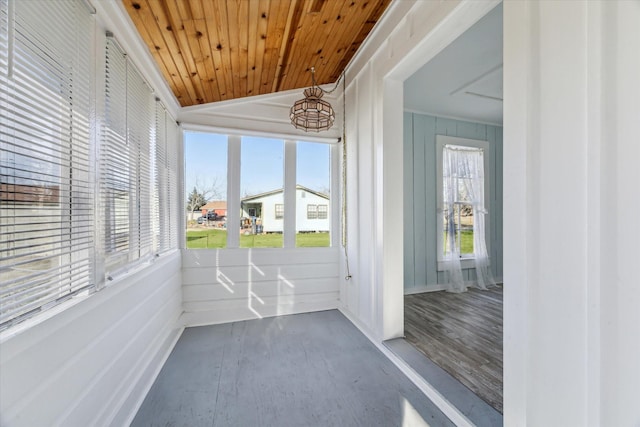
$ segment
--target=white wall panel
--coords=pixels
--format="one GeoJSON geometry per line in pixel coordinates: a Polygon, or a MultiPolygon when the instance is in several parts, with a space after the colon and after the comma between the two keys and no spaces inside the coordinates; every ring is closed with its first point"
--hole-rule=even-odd
{"type": "MultiPolygon", "coordinates": [[[[437,216],[436,135],[440,134],[470,139],[489,141],[489,170],[487,174],[490,200],[488,206],[488,228],[490,235],[488,241],[488,249],[490,253],[492,272],[497,281],[502,281],[502,127],[404,112],[405,153],[404,162],[405,171],[404,230],[405,247],[404,261],[405,273],[404,280],[405,294],[444,289],[443,274],[437,270],[437,216]]],[[[466,281],[475,279],[475,268],[462,271],[466,281]]]]}
{"type": "Polygon", "coordinates": [[[637,136],[640,132],[640,94],[636,79],[640,71],[640,35],[637,24],[640,20],[640,2],[580,2],[561,1],[555,2],[504,2],[505,33],[504,202],[505,238],[504,243],[505,425],[537,425],[640,426],[640,412],[635,391],[640,380],[639,285],[635,277],[636,241],[640,231],[634,214],[640,207],[637,136]]]}
{"type": "Polygon", "coordinates": [[[182,290],[184,314],[182,320],[186,326],[221,323],[280,315],[338,308],[339,295],[339,248],[286,248],[268,249],[183,250],[182,290]]]}
{"type": "Polygon", "coordinates": [[[401,335],[403,327],[402,295],[403,291],[403,216],[402,199],[403,188],[402,157],[403,144],[402,129],[403,113],[402,90],[393,89],[432,57],[495,6],[497,1],[471,2],[394,2],[348,66],[346,74],[346,113],[347,151],[350,145],[357,145],[357,151],[347,158],[347,170],[358,170],[349,183],[347,193],[348,201],[358,199],[358,211],[350,207],[346,215],[350,238],[347,253],[357,253],[357,273],[343,285],[348,294],[343,309],[373,335],[384,339],[401,335]],[[422,50],[419,55],[410,55],[418,49],[422,50]]]}
{"type": "Polygon", "coordinates": [[[14,426],[60,425],[122,425],[132,418],[170,350],[182,331],[177,322],[181,313],[180,274],[180,253],[174,252],[158,259],[157,262],[118,280],[103,290],[37,324],[27,325],[21,330],[12,331],[12,336],[3,336],[0,357],[0,379],[2,424],[14,426]]]}
{"type": "MultiPolygon", "coordinates": [[[[343,225],[346,229],[346,237],[344,255],[344,259],[341,263],[342,272],[341,276],[341,306],[349,309],[358,316],[358,293],[359,287],[355,278],[359,278],[359,257],[360,251],[358,226],[355,220],[359,215],[360,209],[358,185],[359,167],[358,157],[359,152],[358,143],[358,129],[356,120],[348,120],[345,125],[345,140],[343,146],[346,152],[343,162],[344,174],[346,178],[346,188],[344,188],[346,204],[344,208],[346,221],[343,225]],[[349,265],[349,271],[347,271],[347,265],[349,265]]],[[[356,85],[350,85],[346,90],[346,111],[358,111],[357,91],[356,85]]]]}

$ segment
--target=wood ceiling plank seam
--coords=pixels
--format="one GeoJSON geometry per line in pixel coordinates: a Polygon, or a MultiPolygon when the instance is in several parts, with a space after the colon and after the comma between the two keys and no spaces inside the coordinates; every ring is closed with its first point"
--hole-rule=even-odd
{"type": "Polygon", "coordinates": [[[205,103],[212,95],[210,90],[208,91],[206,79],[204,75],[205,70],[202,62],[200,48],[196,33],[197,33],[193,19],[193,15],[189,1],[182,0],[174,3],[180,19],[181,25],[179,34],[183,34],[184,39],[181,43],[187,42],[188,50],[181,50],[183,56],[188,55],[187,62],[190,62],[190,79],[194,82],[194,86],[199,96],[196,100],[196,103],[201,104],[205,103]],[[191,67],[196,67],[194,71],[191,67]]]}
{"type": "Polygon", "coordinates": [[[284,43],[286,26],[288,21],[289,9],[292,6],[288,0],[271,0],[268,24],[266,46],[265,54],[266,58],[261,77],[261,94],[272,93],[272,87],[276,77],[278,63],[282,44],[284,43]],[[286,8],[282,5],[286,3],[286,8]]]}
{"type": "Polygon", "coordinates": [[[154,2],[153,5],[148,0],[143,0],[145,4],[144,10],[149,11],[150,15],[143,18],[146,22],[155,22],[160,34],[158,40],[159,46],[165,46],[164,53],[161,49],[161,54],[165,57],[165,61],[174,63],[174,71],[172,75],[173,79],[181,81],[182,92],[175,94],[178,100],[182,106],[191,105],[195,102],[197,96],[191,80],[185,77],[188,75],[187,69],[180,54],[179,48],[165,12],[162,7],[157,7],[158,3],[154,2]]]}
{"type": "Polygon", "coordinates": [[[229,22],[225,0],[217,0],[213,2],[213,7],[215,19],[212,24],[216,29],[219,43],[215,48],[220,54],[221,61],[219,66],[220,70],[224,77],[225,85],[225,92],[221,93],[221,100],[233,99],[233,80],[231,72],[231,52],[228,27],[229,26],[229,22]]]}
{"type": "Polygon", "coordinates": [[[203,91],[203,98],[199,99],[198,103],[202,104],[206,102],[210,102],[214,99],[206,67],[204,63],[204,59],[207,54],[200,49],[200,37],[196,34],[202,34],[197,25],[196,21],[192,19],[183,22],[184,27],[189,43],[189,48],[193,55],[193,62],[196,67],[196,75],[191,74],[192,79],[197,79],[203,91]]]}
{"type": "MultiPolygon", "coordinates": [[[[170,87],[174,95],[183,89],[177,83],[173,81],[172,77],[162,57],[156,48],[154,38],[150,33],[150,26],[152,29],[155,25],[155,21],[146,21],[141,16],[144,12],[144,6],[142,6],[137,10],[131,10],[133,7],[128,11],[131,18],[136,28],[148,49],[154,58],[156,63],[170,87]]],[[[125,3],[125,7],[129,8],[129,6],[125,3]]]]}
{"type": "Polygon", "coordinates": [[[297,36],[291,47],[292,54],[290,58],[296,58],[296,63],[290,62],[286,65],[285,75],[281,84],[282,90],[287,90],[312,86],[312,77],[310,72],[310,68],[315,65],[314,60],[315,53],[313,41],[320,33],[327,35],[330,34],[330,30],[314,31],[317,25],[328,25],[332,22],[331,17],[336,15],[342,6],[342,2],[336,1],[334,2],[329,2],[325,5],[332,5],[327,10],[326,6],[320,14],[314,13],[315,14],[306,13],[301,20],[297,36]],[[327,24],[323,24],[326,20],[327,24]]]}
{"type": "MultiPolygon", "coordinates": [[[[216,47],[220,43],[215,26],[213,11],[213,3],[209,0],[205,0],[202,4],[202,16],[204,20],[205,31],[205,35],[200,41],[207,44],[209,55],[209,66],[215,77],[216,91],[216,96],[211,102],[219,101],[223,99],[222,94],[226,94],[226,85],[224,73],[222,70],[222,56],[220,52],[216,47]]],[[[200,46],[202,50],[204,47],[200,46]]]]}
{"type": "Polygon", "coordinates": [[[303,0],[293,0],[290,7],[286,26],[277,66],[276,71],[276,77],[273,83],[272,92],[277,92],[281,90],[281,82],[286,70],[286,67],[288,63],[293,42],[295,40],[298,27],[302,14],[303,4],[303,0]]]}
{"type": "Polygon", "coordinates": [[[183,82],[186,90],[188,91],[190,100],[182,100],[180,105],[185,106],[196,104],[198,96],[198,94],[190,75],[188,66],[185,62],[174,28],[163,0],[160,1],[146,0],[156,19],[166,47],[178,71],[178,75],[183,82]]]}
{"type": "Polygon", "coordinates": [[[185,80],[181,72],[181,57],[172,54],[170,46],[171,40],[175,41],[172,35],[168,37],[161,24],[161,17],[156,13],[147,0],[142,0],[140,9],[138,11],[143,25],[150,31],[149,38],[153,46],[153,50],[161,56],[169,74],[164,77],[168,80],[173,81],[178,89],[174,93],[178,101],[182,105],[191,105],[195,100],[196,94],[190,80],[185,80]],[[161,48],[155,50],[155,45],[161,48]]]}
{"type": "Polygon", "coordinates": [[[344,25],[339,26],[335,33],[337,37],[333,37],[323,50],[324,58],[322,61],[322,70],[318,75],[318,81],[322,84],[328,84],[335,83],[341,75],[335,76],[333,72],[336,68],[336,64],[341,63],[344,58],[349,55],[349,51],[350,43],[360,30],[363,20],[365,20],[369,12],[363,9],[371,2],[364,2],[362,8],[357,0],[352,1],[344,3],[343,7],[340,11],[340,16],[344,17],[344,25]],[[349,23],[355,23],[350,26],[349,23]]]}
{"type": "Polygon", "coordinates": [[[238,18],[239,58],[240,91],[240,97],[246,97],[248,90],[248,79],[249,63],[248,59],[249,43],[249,29],[250,21],[249,10],[250,0],[239,0],[238,18]]]}
{"type": "Polygon", "coordinates": [[[220,89],[220,100],[227,99],[227,94],[233,92],[233,85],[231,82],[231,76],[225,72],[225,60],[231,61],[228,49],[223,48],[228,45],[227,41],[228,35],[223,34],[225,30],[216,22],[220,19],[220,13],[225,13],[226,18],[226,10],[223,11],[217,6],[219,2],[205,0],[203,4],[207,21],[207,29],[209,33],[209,39],[214,60],[213,60],[218,80],[218,86],[220,89]]]}
{"type": "Polygon", "coordinates": [[[258,7],[258,11],[259,17],[256,29],[256,42],[253,65],[252,64],[253,78],[252,95],[257,95],[261,93],[261,79],[267,40],[268,16],[269,4],[269,0],[259,0],[258,7]]]}
{"type": "Polygon", "coordinates": [[[164,9],[173,32],[177,40],[181,55],[186,65],[188,74],[187,78],[192,82],[196,95],[196,103],[204,99],[204,89],[200,80],[197,75],[197,68],[195,64],[193,52],[191,52],[188,36],[186,32],[183,18],[180,14],[177,3],[173,0],[163,0],[164,9]]]}
{"type": "Polygon", "coordinates": [[[211,48],[208,37],[208,33],[202,0],[189,0],[188,5],[195,29],[198,43],[198,49],[201,55],[202,67],[204,69],[205,77],[204,85],[206,93],[206,97],[205,102],[214,102],[220,100],[219,92],[220,93],[212,57],[211,48]]]}
{"type": "Polygon", "coordinates": [[[230,63],[230,69],[232,77],[233,87],[233,98],[243,97],[240,91],[240,60],[239,56],[240,48],[240,44],[238,24],[238,15],[239,7],[238,0],[227,0],[226,4],[227,8],[228,26],[231,62],[230,63]]]}
{"type": "Polygon", "coordinates": [[[326,58],[329,57],[331,61],[335,56],[331,54],[332,40],[340,40],[345,34],[353,30],[358,17],[356,12],[351,5],[355,5],[355,2],[343,2],[338,10],[333,9],[333,14],[328,17],[329,23],[323,25],[323,30],[322,34],[317,34],[322,38],[314,41],[315,44],[308,49],[312,54],[310,65],[314,66],[316,71],[315,77],[318,84],[323,84],[334,83],[328,79],[329,71],[326,58]],[[330,26],[329,22],[332,22],[330,26]]]}
{"type": "Polygon", "coordinates": [[[260,38],[258,34],[258,24],[260,17],[259,0],[249,0],[248,21],[248,40],[247,63],[247,90],[246,95],[250,96],[254,94],[254,84],[256,73],[256,55],[260,38]]]}
{"type": "MultiPolygon", "coordinates": [[[[202,95],[196,102],[202,104],[210,101],[213,97],[211,86],[208,76],[206,74],[206,68],[203,61],[205,56],[201,50],[198,34],[202,34],[198,29],[194,18],[194,14],[191,0],[183,0],[175,2],[187,40],[192,61],[196,69],[195,76],[191,70],[191,79],[197,79],[199,85],[202,89],[202,95]]],[[[194,4],[196,11],[199,9],[198,5],[194,4]]]]}
{"type": "Polygon", "coordinates": [[[337,78],[344,70],[359,48],[362,43],[373,28],[391,2],[391,0],[380,0],[375,3],[375,7],[370,12],[368,17],[364,20],[359,32],[353,40],[351,40],[348,48],[348,52],[336,66],[332,72],[331,77],[337,78]]]}
{"type": "Polygon", "coordinates": [[[289,55],[282,67],[282,78],[279,84],[279,90],[286,90],[305,87],[298,82],[307,81],[310,87],[311,81],[310,69],[311,65],[309,59],[311,55],[309,51],[304,48],[313,37],[313,32],[309,30],[311,23],[321,22],[319,14],[308,14],[307,11],[310,4],[310,0],[304,0],[301,17],[297,26],[295,37],[290,40],[289,55]],[[296,73],[301,73],[303,76],[295,76],[296,73]]]}
{"type": "MultiPolygon", "coordinates": [[[[320,13],[307,14],[303,22],[304,28],[303,30],[305,37],[297,40],[293,48],[296,53],[293,57],[300,58],[296,64],[292,64],[287,74],[291,78],[284,81],[287,83],[285,89],[290,89],[308,87],[312,85],[311,67],[317,65],[317,50],[322,47],[323,41],[330,35],[335,22],[334,18],[340,13],[343,1],[327,2],[320,13]],[[314,32],[309,29],[316,29],[314,32]],[[320,46],[315,44],[320,42],[320,46]]],[[[316,73],[322,70],[316,67],[316,73]]]]}

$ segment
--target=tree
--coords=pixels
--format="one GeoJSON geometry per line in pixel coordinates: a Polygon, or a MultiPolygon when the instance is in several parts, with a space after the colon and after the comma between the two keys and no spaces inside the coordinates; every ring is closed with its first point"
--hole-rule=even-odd
{"type": "Polygon", "coordinates": [[[209,201],[221,198],[221,193],[219,190],[219,182],[217,178],[215,179],[207,185],[201,184],[200,180],[197,177],[192,192],[188,195],[186,206],[189,213],[200,209],[209,201]]]}
{"type": "Polygon", "coordinates": [[[196,187],[194,187],[192,192],[189,195],[187,201],[187,208],[189,212],[194,212],[192,211],[198,210],[207,203],[204,193],[198,191],[196,187]]]}

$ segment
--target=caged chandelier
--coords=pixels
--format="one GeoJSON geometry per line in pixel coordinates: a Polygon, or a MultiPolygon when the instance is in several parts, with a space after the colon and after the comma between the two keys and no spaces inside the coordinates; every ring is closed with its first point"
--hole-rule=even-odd
{"type": "Polygon", "coordinates": [[[321,99],[325,91],[316,84],[315,77],[315,69],[311,66],[312,80],[312,87],[304,91],[305,98],[296,101],[290,110],[290,116],[291,122],[295,128],[303,130],[307,132],[311,131],[318,132],[330,129],[334,123],[335,117],[335,113],[330,103],[321,99]]]}

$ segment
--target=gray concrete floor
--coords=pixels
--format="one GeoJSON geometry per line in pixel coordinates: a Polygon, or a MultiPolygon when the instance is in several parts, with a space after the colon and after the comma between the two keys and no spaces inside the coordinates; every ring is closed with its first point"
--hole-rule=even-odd
{"type": "Polygon", "coordinates": [[[286,316],[211,326],[187,328],[184,332],[148,394],[133,422],[133,426],[420,426],[448,426],[453,425],[413,383],[403,374],[337,310],[286,316]]]}

